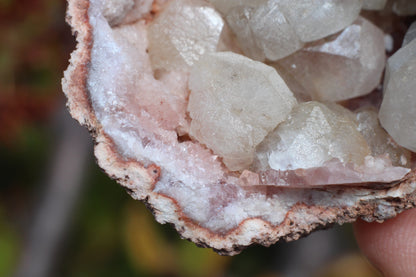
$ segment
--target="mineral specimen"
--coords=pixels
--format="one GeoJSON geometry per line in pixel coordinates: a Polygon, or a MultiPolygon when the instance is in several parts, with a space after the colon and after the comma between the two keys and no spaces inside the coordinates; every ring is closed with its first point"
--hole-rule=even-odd
{"type": "Polygon", "coordinates": [[[207,146],[223,158],[225,164],[231,170],[241,170],[248,167],[252,163],[254,149],[264,138],[267,134],[286,118],[296,101],[291,92],[273,68],[259,62],[253,61],[243,56],[229,52],[204,55],[199,62],[192,68],[189,82],[190,94],[188,110],[192,119],[190,131],[190,135],[207,146]]]}
{"type": "Polygon", "coordinates": [[[313,100],[328,101],[338,101],[352,98],[370,93],[379,84],[385,62],[384,37],[382,31],[364,18],[360,18],[340,33],[307,45],[300,51],[273,64],[285,80],[296,95],[309,95],[313,100]]]}
{"type": "MultiPolygon", "coordinates": [[[[280,71],[300,102],[319,96],[321,89],[332,88],[336,92],[327,91],[324,95],[334,95],[333,101],[361,95],[378,86],[370,95],[343,101],[343,105],[353,110],[368,104],[378,108],[382,86],[378,83],[384,63],[383,34],[375,27],[360,17],[352,26],[364,1],[305,1],[273,0],[267,1],[229,0],[225,1],[211,0],[218,12],[205,0],[69,0],[67,18],[77,35],[78,46],[71,58],[71,64],[65,75],[63,86],[72,116],[91,130],[95,140],[95,155],[100,166],[128,190],[132,197],[145,202],[160,223],[171,223],[183,237],[224,254],[235,254],[254,242],[267,246],[280,240],[295,240],[319,227],[351,222],[360,217],[368,221],[383,221],[414,205],[416,198],[414,157],[397,145],[412,138],[411,134],[415,103],[412,89],[414,85],[414,39],[407,44],[390,59],[385,82],[385,99],[380,116],[386,117],[384,127],[394,136],[394,140],[379,126],[373,110],[362,108],[355,113],[333,103],[308,102],[297,105],[290,91],[275,71],[266,65],[233,53],[213,53],[220,50],[241,51],[230,46],[237,36],[243,49],[249,45],[255,45],[257,59],[270,61],[278,48],[272,42],[286,27],[294,32],[275,43],[283,45],[297,37],[295,48],[309,39],[321,39],[306,43],[306,48],[299,50],[312,64],[306,72],[312,76],[305,83],[297,74],[289,74],[294,68],[307,65],[290,63],[280,71]],[[243,33],[229,34],[224,18],[232,23],[248,22],[233,30],[243,33]],[[272,20],[283,23],[283,30],[268,24],[272,20]],[[242,15],[232,20],[226,18],[234,13],[242,15]],[[345,98],[337,91],[352,92],[345,98]],[[398,130],[391,132],[387,126],[397,126],[398,130]],[[250,165],[255,148],[255,161],[250,165]]],[[[375,15],[383,19],[377,21],[394,40],[395,47],[401,43],[402,33],[409,19],[402,19],[391,12],[389,3],[385,11],[365,11],[362,16],[375,15]]],[[[396,11],[404,2],[396,1],[396,11]]],[[[407,9],[411,10],[412,1],[407,1],[407,9]]],[[[366,8],[375,2],[367,1],[366,8]]]]}
{"type": "Polygon", "coordinates": [[[186,69],[191,66],[198,60],[200,56],[207,52],[215,52],[221,43],[221,35],[223,31],[224,25],[223,19],[213,7],[207,5],[206,1],[198,0],[177,0],[169,3],[168,5],[149,26],[149,52],[153,68],[170,70],[175,69],[186,69]]]}
{"type": "Polygon", "coordinates": [[[416,126],[415,122],[416,114],[416,99],[415,95],[416,81],[416,40],[414,39],[398,51],[388,59],[385,77],[383,102],[380,108],[379,115],[380,121],[382,125],[398,144],[414,152],[416,151],[416,126]]]}

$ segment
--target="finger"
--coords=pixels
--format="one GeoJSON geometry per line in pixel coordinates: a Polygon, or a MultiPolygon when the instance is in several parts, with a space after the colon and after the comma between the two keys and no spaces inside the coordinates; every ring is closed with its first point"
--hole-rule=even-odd
{"type": "Polygon", "coordinates": [[[364,253],[373,264],[386,276],[391,277],[416,276],[416,208],[402,213],[402,214],[381,224],[377,223],[367,223],[360,220],[354,224],[355,235],[359,246],[364,253]]]}

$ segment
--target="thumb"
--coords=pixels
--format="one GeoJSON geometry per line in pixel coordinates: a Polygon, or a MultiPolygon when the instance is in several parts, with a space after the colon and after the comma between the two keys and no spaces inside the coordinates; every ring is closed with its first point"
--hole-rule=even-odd
{"type": "Polygon", "coordinates": [[[391,277],[416,276],[416,208],[402,213],[398,216],[383,223],[367,223],[360,220],[354,224],[354,229],[358,245],[371,262],[386,276],[391,277]]]}

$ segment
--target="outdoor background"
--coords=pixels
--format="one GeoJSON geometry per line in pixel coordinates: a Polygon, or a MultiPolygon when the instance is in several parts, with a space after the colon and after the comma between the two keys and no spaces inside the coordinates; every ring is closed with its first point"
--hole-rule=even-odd
{"type": "Polygon", "coordinates": [[[57,276],[197,276],[342,276],[371,277],[379,275],[359,253],[349,225],[315,233],[307,238],[293,243],[280,243],[269,248],[253,246],[234,257],[221,257],[211,250],[198,248],[188,241],[182,240],[171,227],[157,224],[142,203],[132,200],[120,186],[102,173],[94,161],[92,143],[86,131],[70,118],[65,108],[65,100],[60,84],[63,72],[67,66],[70,53],[75,46],[70,30],[64,21],[66,4],[64,0],[0,0],[0,172],[2,179],[0,183],[0,276],[38,277],[57,276]]]}

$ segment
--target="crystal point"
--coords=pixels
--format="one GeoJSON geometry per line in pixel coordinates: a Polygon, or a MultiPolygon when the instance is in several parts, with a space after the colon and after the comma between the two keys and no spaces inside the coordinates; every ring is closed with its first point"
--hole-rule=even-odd
{"type": "Polygon", "coordinates": [[[369,93],[378,86],[383,70],[385,62],[384,36],[382,31],[364,18],[359,18],[355,23],[348,27],[340,33],[318,41],[308,44],[306,47],[290,56],[280,60],[273,64],[281,75],[285,78],[290,88],[294,87],[295,94],[308,95],[314,100],[323,101],[339,101],[364,95],[369,93]]]}
{"type": "Polygon", "coordinates": [[[359,165],[363,164],[366,156],[370,154],[370,150],[363,136],[358,132],[356,123],[342,113],[328,107],[321,103],[312,101],[300,104],[294,108],[288,119],[277,127],[257,148],[255,166],[262,170],[266,169],[268,164],[271,169],[283,171],[288,170],[305,169],[319,167],[332,160],[336,159],[343,163],[351,163],[359,165]],[[344,139],[348,136],[348,140],[344,139]]]}
{"type": "Polygon", "coordinates": [[[240,170],[246,168],[252,161],[254,149],[264,138],[268,133],[284,120],[296,103],[292,93],[273,68],[258,62],[253,61],[243,56],[229,52],[207,54],[192,68],[190,78],[189,85],[191,92],[189,100],[188,110],[192,119],[190,133],[196,139],[207,146],[223,158],[228,168],[232,170],[240,170]]]}
{"type": "Polygon", "coordinates": [[[204,53],[216,51],[220,43],[222,33],[224,26],[224,22],[219,13],[204,1],[200,0],[177,0],[171,2],[156,18],[149,26],[149,52],[153,68],[170,70],[175,69],[187,69],[195,63],[204,53]]]}

